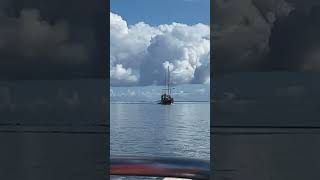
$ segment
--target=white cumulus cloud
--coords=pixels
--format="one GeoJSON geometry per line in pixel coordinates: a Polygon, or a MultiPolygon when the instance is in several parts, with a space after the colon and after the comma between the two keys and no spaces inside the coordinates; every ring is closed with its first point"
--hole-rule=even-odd
{"type": "Polygon", "coordinates": [[[129,26],[125,20],[120,16],[110,12],[110,35],[111,39],[110,52],[110,69],[111,85],[118,86],[137,85],[164,84],[164,75],[168,66],[170,66],[171,76],[171,80],[173,84],[202,83],[207,83],[209,78],[210,50],[210,26],[202,24],[189,25],[177,23],[158,25],[160,26],[152,26],[142,22],[129,26]]]}

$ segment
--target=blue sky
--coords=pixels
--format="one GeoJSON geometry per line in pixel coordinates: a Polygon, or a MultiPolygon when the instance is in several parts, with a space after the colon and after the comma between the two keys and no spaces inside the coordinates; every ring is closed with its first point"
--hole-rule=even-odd
{"type": "Polygon", "coordinates": [[[128,23],[130,25],[134,24],[141,21],[151,25],[169,24],[173,22],[183,23],[190,25],[194,24],[201,23],[209,25],[210,19],[210,0],[111,0],[110,3],[111,8],[111,12],[121,15],[128,23]]]}

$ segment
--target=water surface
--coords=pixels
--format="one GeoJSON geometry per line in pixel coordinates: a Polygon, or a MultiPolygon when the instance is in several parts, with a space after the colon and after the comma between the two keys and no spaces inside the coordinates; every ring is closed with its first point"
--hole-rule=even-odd
{"type": "MultiPolygon", "coordinates": [[[[120,155],[147,156],[176,157],[194,158],[208,160],[210,159],[210,120],[210,106],[208,102],[181,102],[168,106],[155,103],[111,103],[111,122],[110,134],[111,140],[110,149],[111,157],[120,155]]],[[[132,179],[137,179],[136,177],[132,179]]]]}

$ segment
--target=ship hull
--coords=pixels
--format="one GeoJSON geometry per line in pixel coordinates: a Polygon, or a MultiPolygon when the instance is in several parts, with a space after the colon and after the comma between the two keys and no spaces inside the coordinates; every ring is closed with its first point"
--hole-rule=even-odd
{"type": "Polygon", "coordinates": [[[172,99],[168,100],[162,100],[158,103],[160,104],[165,105],[170,105],[175,101],[172,99]]]}

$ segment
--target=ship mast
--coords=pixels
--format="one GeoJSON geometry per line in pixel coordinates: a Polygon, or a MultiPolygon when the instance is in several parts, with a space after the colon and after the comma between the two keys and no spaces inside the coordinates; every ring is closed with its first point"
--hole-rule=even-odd
{"type": "MultiPolygon", "coordinates": [[[[166,89],[167,85],[167,74],[165,72],[165,85],[163,90],[167,90],[166,89]]],[[[165,92],[167,91],[163,91],[165,92]]]]}
{"type": "Polygon", "coordinates": [[[168,81],[167,85],[168,95],[170,95],[170,78],[169,65],[168,68],[168,81]]]}

